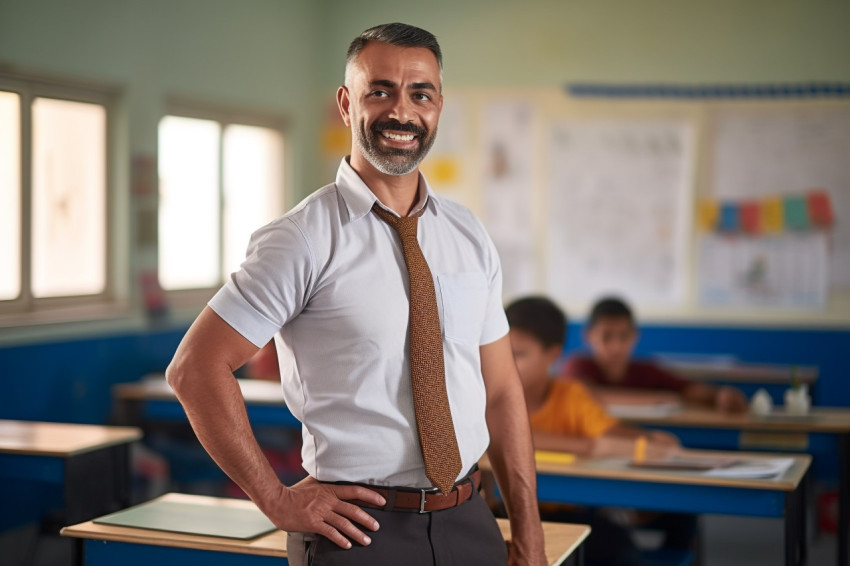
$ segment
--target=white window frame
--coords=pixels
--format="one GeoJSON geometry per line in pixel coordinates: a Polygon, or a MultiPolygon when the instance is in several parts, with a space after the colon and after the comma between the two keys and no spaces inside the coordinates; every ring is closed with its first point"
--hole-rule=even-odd
{"type": "MultiPolygon", "coordinates": [[[[286,126],[286,122],[282,117],[255,111],[238,109],[186,98],[170,97],[166,100],[165,110],[159,121],[168,116],[216,121],[220,127],[218,151],[218,177],[219,181],[218,192],[220,205],[219,210],[219,240],[218,245],[219,265],[223,264],[224,244],[223,216],[224,210],[224,167],[223,138],[226,126],[239,125],[260,127],[278,131],[283,141],[283,152],[280,157],[283,169],[281,192],[281,214],[288,208],[290,195],[289,186],[290,171],[287,156],[289,152],[286,126]]],[[[221,273],[219,281],[211,287],[173,290],[163,290],[168,306],[173,309],[194,309],[207,303],[225,282],[221,273]]],[[[156,251],[159,253],[159,237],[156,251]]]]}
{"type": "Polygon", "coordinates": [[[116,187],[118,187],[115,145],[117,137],[117,125],[116,110],[121,90],[112,85],[84,82],[41,75],[0,71],[0,91],[17,93],[20,103],[20,244],[21,290],[18,298],[0,301],[0,326],[48,322],[64,322],[112,316],[127,311],[127,302],[117,288],[118,272],[128,267],[125,260],[121,263],[116,245],[116,224],[113,213],[116,187]],[[94,294],[56,297],[34,297],[31,289],[32,273],[32,103],[37,97],[94,104],[104,107],[106,115],[104,184],[106,193],[104,201],[105,239],[104,256],[106,281],[102,292],[94,294]]]}

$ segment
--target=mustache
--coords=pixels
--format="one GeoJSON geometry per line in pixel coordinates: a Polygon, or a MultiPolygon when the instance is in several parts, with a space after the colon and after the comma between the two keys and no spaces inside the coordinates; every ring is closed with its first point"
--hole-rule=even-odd
{"type": "Polygon", "coordinates": [[[400,131],[398,132],[412,133],[418,136],[423,136],[428,132],[423,128],[411,123],[402,123],[396,120],[389,120],[387,121],[383,121],[372,123],[371,130],[376,133],[379,133],[385,130],[400,131]]]}

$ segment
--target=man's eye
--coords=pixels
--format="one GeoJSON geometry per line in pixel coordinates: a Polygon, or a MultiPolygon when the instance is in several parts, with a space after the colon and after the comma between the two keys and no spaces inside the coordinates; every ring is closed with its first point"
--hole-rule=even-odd
{"type": "Polygon", "coordinates": [[[423,101],[427,101],[431,99],[430,95],[426,93],[417,93],[413,96],[418,100],[423,101]]]}
{"type": "Polygon", "coordinates": [[[372,96],[379,97],[385,97],[389,96],[387,92],[385,91],[373,91],[372,94],[372,96]]]}

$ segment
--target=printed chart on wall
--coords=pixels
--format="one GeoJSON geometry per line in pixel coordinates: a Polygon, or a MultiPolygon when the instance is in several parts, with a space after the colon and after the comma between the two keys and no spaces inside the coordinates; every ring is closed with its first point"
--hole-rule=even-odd
{"type": "Polygon", "coordinates": [[[526,100],[512,101],[494,101],[483,108],[483,165],[482,184],[488,196],[485,200],[484,221],[501,257],[503,276],[503,296],[510,297],[524,294],[536,289],[534,253],[536,235],[533,228],[532,210],[535,136],[534,131],[534,105],[526,100]]]}
{"type": "Polygon", "coordinates": [[[692,223],[692,193],[694,154],[694,127],[686,120],[646,120],[624,121],[565,120],[552,123],[550,133],[550,191],[547,287],[550,294],[562,300],[594,300],[603,294],[616,293],[636,303],[676,306],[687,301],[687,256],[692,223]]]}
{"type": "Polygon", "coordinates": [[[699,201],[699,299],[702,304],[715,305],[818,309],[825,307],[830,290],[850,288],[850,150],[850,106],[796,106],[787,108],[718,108],[710,113],[711,142],[710,177],[706,193],[699,201]]]}

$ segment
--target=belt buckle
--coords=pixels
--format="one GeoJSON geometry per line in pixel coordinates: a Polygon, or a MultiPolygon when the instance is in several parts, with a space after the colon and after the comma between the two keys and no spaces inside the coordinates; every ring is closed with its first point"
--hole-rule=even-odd
{"type": "Polygon", "coordinates": [[[418,512],[418,514],[424,514],[430,512],[425,509],[426,499],[426,494],[432,494],[436,493],[440,490],[435,487],[430,488],[423,488],[419,490],[420,494],[420,502],[418,512]]]}

